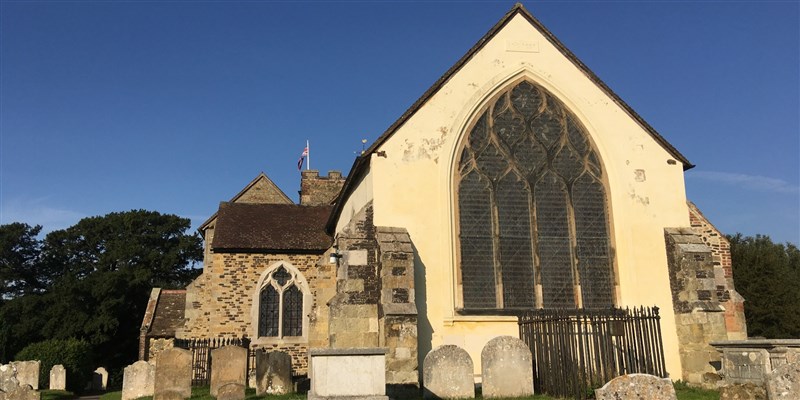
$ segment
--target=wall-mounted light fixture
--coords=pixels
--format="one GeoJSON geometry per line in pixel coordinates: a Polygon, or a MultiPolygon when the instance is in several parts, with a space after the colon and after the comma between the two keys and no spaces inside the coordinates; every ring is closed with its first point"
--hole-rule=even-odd
{"type": "Polygon", "coordinates": [[[337,263],[338,259],[342,258],[343,256],[339,251],[338,247],[334,245],[333,250],[330,254],[329,259],[329,264],[333,264],[337,263]]]}

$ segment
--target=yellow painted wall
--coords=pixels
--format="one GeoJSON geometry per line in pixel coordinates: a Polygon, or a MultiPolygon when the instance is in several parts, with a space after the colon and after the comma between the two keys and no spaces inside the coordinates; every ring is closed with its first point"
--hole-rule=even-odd
{"type": "Polygon", "coordinates": [[[490,338],[504,334],[517,335],[516,319],[504,317],[457,316],[454,311],[459,297],[455,281],[457,232],[454,223],[454,184],[452,177],[462,136],[485,101],[522,76],[538,83],[556,96],[580,119],[592,138],[602,160],[607,178],[619,288],[617,302],[621,306],[656,305],[661,308],[663,336],[668,370],[673,378],[682,376],[669,282],[663,228],[689,225],[681,163],[667,164],[672,156],[621,108],[590,80],[522,16],[517,15],[499,32],[378,150],[385,151],[386,157],[372,156],[369,177],[347,202],[336,230],[347,222],[358,204],[365,204],[365,199],[373,199],[376,225],[403,227],[408,230],[417,250],[416,270],[417,300],[419,310],[420,361],[430,348],[443,344],[457,344],[469,350],[479,374],[481,348],[490,338]],[[636,180],[636,170],[644,170],[645,181],[636,180]]]}

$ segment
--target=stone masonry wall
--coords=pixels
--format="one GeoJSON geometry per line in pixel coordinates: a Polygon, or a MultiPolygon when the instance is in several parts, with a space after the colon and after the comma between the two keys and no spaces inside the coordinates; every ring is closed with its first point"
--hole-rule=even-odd
{"type": "Polygon", "coordinates": [[[720,355],[709,343],[728,339],[723,310],[717,294],[712,253],[710,248],[704,244],[702,238],[690,228],[666,228],[665,235],[669,273],[678,334],[680,356],[683,372],[682,379],[690,384],[712,388],[718,379],[716,372],[720,362],[720,355]]]}
{"type": "Polygon", "coordinates": [[[415,394],[419,391],[417,348],[417,310],[415,302],[414,277],[414,251],[410,237],[405,229],[373,226],[373,205],[369,204],[352,218],[347,227],[337,235],[336,244],[342,256],[337,269],[337,293],[330,303],[330,343],[333,348],[360,347],[387,347],[386,364],[387,395],[403,399],[410,394],[415,394]]]}
{"type": "Polygon", "coordinates": [[[714,269],[715,282],[717,295],[725,310],[724,315],[729,340],[742,340],[747,338],[746,322],[744,311],[744,298],[735,290],[730,249],[730,244],[726,237],[718,230],[710,222],[693,203],[688,202],[691,226],[711,251],[714,269]]]}
{"type": "Polygon", "coordinates": [[[327,177],[323,176],[319,176],[319,171],[315,170],[303,170],[301,176],[300,205],[329,205],[335,200],[343,186],[345,180],[340,171],[329,171],[327,177]]]}

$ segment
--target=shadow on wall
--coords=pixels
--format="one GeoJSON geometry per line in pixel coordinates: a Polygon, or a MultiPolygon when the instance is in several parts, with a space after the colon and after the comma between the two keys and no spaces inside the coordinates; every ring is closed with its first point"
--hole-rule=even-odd
{"type": "MultiPolygon", "coordinates": [[[[432,349],[432,337],[433,331],[432,326],[428,317],[427,302],[427,277],[426,275],[427,269],[425,265],[419,257],[419,253],[412,239],[412,245],[414,257],[415,298],[418,314],[417,326],[418,352],[418,359],[421,364],[425,357],[432,349]]],[[[422,384],[422,370],[420,367],[419,374],[419,380],[421,386],[422,384]]]]}

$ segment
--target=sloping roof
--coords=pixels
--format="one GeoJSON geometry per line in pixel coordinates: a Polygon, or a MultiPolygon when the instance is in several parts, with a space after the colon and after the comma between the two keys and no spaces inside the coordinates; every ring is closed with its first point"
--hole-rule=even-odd
{"type": "Polygon", "coordinates": [[[174,337],[176,329],[183,326],[185,318],[185,312],[186,290],[162,290],[158,298],[157,303],[148,334],[151,337],[174,337]]]}
{"type": "Polygon", "coordinates": [[[337,200],[335,208],[331,214],[327,227],[329,232],[334,229],[333,225],[338,217],[345,199],[350,195],[355,185],[366,171],[369,163],[370,156],[385,142],[412,116],[449,81],[452,76],[456,73],[501,30],[517,15],[521,15],[538,30],[567,58],[647,132],[669,153],[684,166],[685,171],[695,166],[675,148],[614,92],[573,53],[560,41],[520,3],[517,3],[460,59],[447,71],[383,133],[365,152],[356,159],[337,200]]]}
{"type": "MultiPolygon", "coordinates": [[[[242,201],[249,194],[256,190],[264,192],[269,192],[276,201],[269,201],[268,203],[291,204],[295,203],[262,171],[259,175],[255,178],[238,193],[229,200],[229,202],[237,203],[241,202],[254,203],[254,201],[242,201]]],[[[215,213],[205,221],[198,229],[202,234],[205,230],[213,221],[217,217],[217,213],[215,213]]],[[[267,203],[266,201],[262,201],[258,203],[267,203]]]]}
{"type": "Polygon", "coordinates": [[[219,208],[214,239],[212,245],[213,251],[224,251],[259,252],[268,251],[307,252],[321,253],[328,249],[332,243],[332,238],[325,231],[325,225],[332,208],[331,206],[305,206],[290,204],[245,204],[222,202],[219,208]]]}

